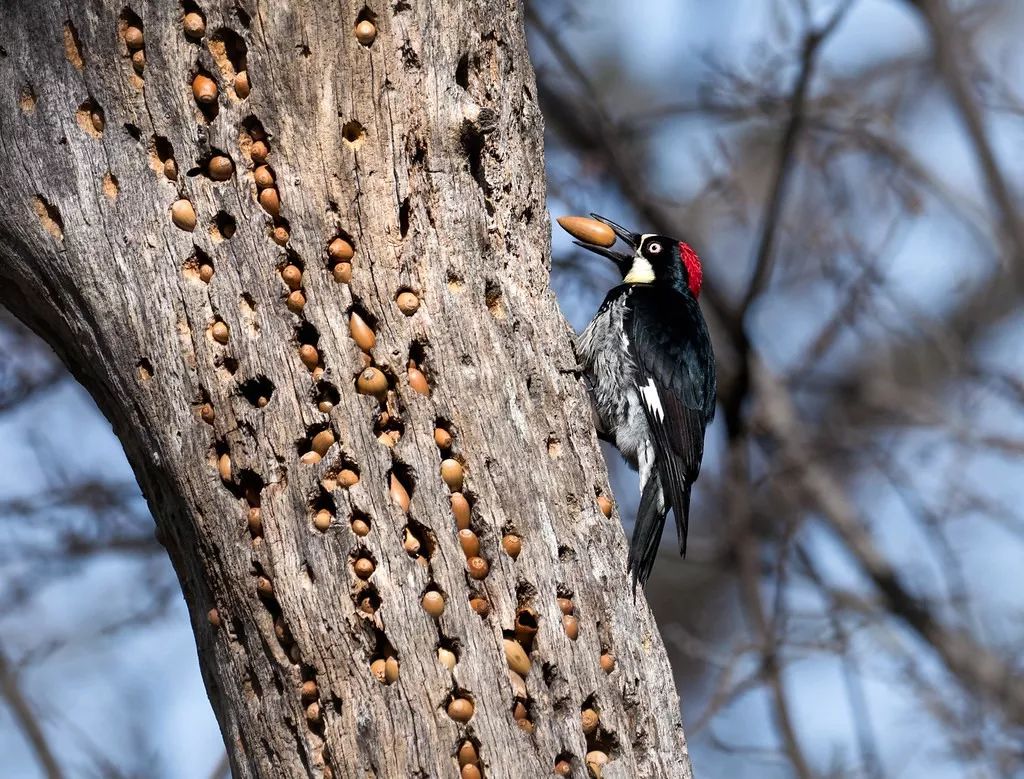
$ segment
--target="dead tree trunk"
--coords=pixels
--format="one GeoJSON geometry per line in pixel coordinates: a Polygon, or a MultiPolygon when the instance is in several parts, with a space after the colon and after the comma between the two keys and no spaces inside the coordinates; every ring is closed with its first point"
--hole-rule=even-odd
{"type": "Polygon", "coordinates": [[[674,686],[660,637],[641,597],[635,604],[624,571],[624,539],[616,517],[604,517],[595,499],[609,490],[564,323],[549,288],[542,131],[518,2],[394,0],[387,3],[237,0],[62,3],[55,0],[9,0],[0,19],[0,193],[0,300],[49,341],[107,415],[127,452],[177,570],[192,619],[203,674],[237,777],[456,777],[473,744],[484,777],[549,776],[560,759],[583,777],[587,752],[608,753],[604,777],[689,777],[690,770],[674,686]],[[504,637],[518,638],[530,657],[511,656],[523,679],[508,675],[504,637]]]}

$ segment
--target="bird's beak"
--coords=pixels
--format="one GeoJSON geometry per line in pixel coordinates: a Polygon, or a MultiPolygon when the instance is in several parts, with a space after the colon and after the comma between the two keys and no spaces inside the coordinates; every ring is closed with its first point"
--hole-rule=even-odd
{"type": "Polygon", "coordinates": [[[621,269],[627,268],[632,262],[635,251],[639,246],[641,238],[640,234],[631,232],[614,222],[591,212],[590,216],[610,227],[617,237],[630,246],[633,252],[628,253],[613,251],[612,249],[594,245],[577,240],[573,241],[576,245],[612,260],[621,269]]]}

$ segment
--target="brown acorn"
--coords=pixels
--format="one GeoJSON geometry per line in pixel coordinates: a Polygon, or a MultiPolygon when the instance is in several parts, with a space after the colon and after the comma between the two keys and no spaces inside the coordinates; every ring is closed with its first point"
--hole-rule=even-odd
{"type": "Polygon", "coordinates": [[[164,161],[162,167],[165,177],[172,181],[176,181],[178,177],[177,166],[175,161],[173,158],[169,158],[164,161]]]}
{"type": "Polygon", "coordinates": [[[440,449],[445,450],[450,448],[453,440],[450,432],[442,428],[439,427],[434,430],[434,439],[435,443],[440,449]]]}
{"type": "Polygon", "coordinates": [[[349,261],[354,255],[354,250],[350,243],[344,239],[340,238],[334,238],[328,246],[328,252],[330,257],[337,261],[349,261]]]}
{"type": "Polygon", "coordinates": [[[213,406],[209,403],[204,403],[199,410],[199,414],[201,419],[208,424],[212,424],[215,419],[215,412],[213,406]]]}
{"type": "Polygon", "coordinates": [[[470,606],[479,616],[486,617],[490,612],[490,606],[488,601],[484,597],[477,595],[473,595],[470,599],[470,606]]]}
{"type": "Polygon", "coordinates": [[[208,613],[208,620],[211,625],[215,628],[219,628],[221,624],[221,620],[219,612],[217,608],[211,608],[208,613]]]}
{"type": "Polygon", "coordinates": [[[249,96],[251,88],[247,72],[243,70],[237,73],[234,78],[232,84],[234,90],[237,97],[241,99],[245,99],[249,96]]]}
{"type": "Polygon", "coordinates": [[[464,723],[469,721],[472,717],[474,713],[474,705],[472,701],[467,698],[460,697],[456,697],[447,705],[447,714],[454,720],[464,723]]]}
{"type": "Polygon", "coordinates": [[[348,262],[337,262],[332,269],[332,275],[335,281],[339,283],[348,283],[351,281],[352,271],[352,265],[348,262]]]}
{"type": "Polygon", "coordinates": [[[349,325],[350,333],[359,348],[367,352],[371,351],[375,345],[376,339],[374,332],[360,315],[355,311],[350,313],[349,325]]]}
{"type": "Polygon", "coordinates": [[[469,528],[471,520],[471,508],[465,496],[460,492],[456,492],[451,494],[451,504],[457,527],[461,531],[469,528]]]}
{"type": "Polygon", "coordinates": [[[461,492],[463,485],[463,479],[464,473],[462,464],[456,460],[451,458],[447,458],[440,464],[440,473],[443,480],[452,492],[461,492]]]}
{"type": "Polygon", "coordinates": [[[372,560],[366,557],[360,557],[355,560],[353,564],[353,569],[357,577],[364,580],[368,579],[373,573],[375,569],[375,565],[372,560]]]}
{"type": "Polygon", "coordinates": [[[555,763],[554,774],[557,776],[570,776],[572,771],[571,762],[565,759],[560,759],[555,763]]]}
{"type": "Polygon", "coordinates": [[[313,438],[311,442],[311,446],[313,450],[323,457],[335,442],[335,436],[331,430],[324,430],[317,433],[313,438]]]}
{"type": "Polygon", "coordinates": [[[302,700],[307,702],[316,699],[319,695],[319,691],[317,683],[312,680],[308,680],[303,682],[300,688],[300,696],[302,700]]]}
{"type": "Polygon", "coordinates": [[[193,95],[196,101],[202,104],[209,105],[216,102],[218,93],[218,89],[215,81],[205,75],[200,73],[195,76],[192,83],[192,89],[193,95]]]}
{"type": "Polygon", "coordinates": [[[264,140],[256,140],[251,145],[249,149],[250,156],[254,164],[260,165],[266,162],[267,157],[269,154],[269,146],[264,140]]]}
{"type": "Polygon", "coordinates": [[[531,665],[529,657],[520,643],[511,639],[504,639],[503,642],[506,660],[509,668],[523,676],[528,675],[531,665]]]}
{"type": "Polygon", "coordinates": [[[172,204],[171,209],[171,215],[173,223],[180,229],[190,232],[194,230],[197,222],[196,214],[193,206],[189,200],[185,199],[179,199],[172,204]]]}
{"type": "Polygon", "coordinates": [[[422,395],[429,396],[430,392],[429,385],[425,376],[415,365],[411,360],[407,372],[407,377],[410,388],[422,395]]]}
{"type": "Polygon", "coordinates": [[[345,468],[338,472],[338,482],[342,488],[350,488],[359,482],[359,475],[352,469],[345,468]]]}
{"type": "Polygon", "coordinates": [[[385,662],[385,680],[387,684],[393,684],[399,677],[399,664],[396,657],[390,655],[385,662]]]}
{"type": "Polygon", "coordinates": [[[592,733],[596,730],[599,720],[598,712],[592,708],[586,708],[582,710],[580,717],[581,725],[584,733],[588,735],[592,733]]]}
{"type": "Polygon", "coordinates": [[[262,189],[270,187],[274,185],[275,178],[272,169],[266,165],[260,165],[255,168],[253,172],[253,178],[258,188],[262,189]]]}
{"type": "Polygon", "coordinates": [[[440,647],[437,651],[437,655],[440,663],[450,670],[454,670],[457,660],[456,655],[446,648],[440,647]]]}
{"type": "Polygon", "coordinates": [[[557,219],[558,224],[568,233],[581,242],[603,247],[611,247],[615,242],[616,238],[615,234],[611,228],[598,220],[586,217],[566,216],[557,219]]]}
{"type": "Polygon", "coordinates": [[[422,545],[419,540],[407,527],[404,532],[403,547],[407,553],[414,556],[418,555],[422,545]]]}
{"type": "Polygon", "coordinates": [[[408,512],[410,503],[410,497],[408,491],[395,474],[391,474],[389,493],[392,502],[401,507],[403,511],[408,512]]]}
{"type": "Polygon", "coordinates": [[[414,314],[418,309],[420,301],[416,294],[410,291],[401,291],[396,298],[396,303],[400,311],[407,316],[414,314]]]}
{"type": "Polygon", "coordinates": [[[611,517],[613,508],[612,502],[606,497],[602,495],[597,498],[597,503],[600,510],[605,517],[611,517]]]}
{"type": "Polygon", "coordinates": [[[272,583],[267,577],[259,576],[257,579],[256,586],[257,592],[264,597],[270,597],[273,595],[274,591],[272,583]]]}
{"type": "Polygon", "coordinates": [[[479,757],[475,746],[472,741],[466,740],[461,744],[457,753],[457,759],[460,767],[478,763],[479,757]]]}
{"type": "Polygon", "coordinates": [[[482,773],[477,765],[468,764],[460,768],[460,779],[482,779],[482,773]]]}
{"type": "Polygon", "coordinates": [[[183,28],[186,36],[195,40],[201,39],[205,34],[206,26],[202,15],[196,12],[187,12],[183,18],[183,28]]]}
{"type": "Polygon", "coordinates": [[[478,580],[485,578],[489,572],[489,565],[485,559],[477,556],[467,558],[467,568],[471,577],[478,580]]]}
{"type": "Polygon", "coordinates": [[[570,598],[562,597],[558,597],[557,600],[558,605],[563,615],[572,614],[574,610],[574,604],[570,598]]]}
{"type": "Polygon", "coordinates": [[[299,457],[299,462],[303,464],[315,464],[321,461],[322,457],[320,454],[314,451],[308,451],[299,457]]]}
{"type": "Polygon", "coordinates": [[[222,155],[214,155],[209,161],[207,167],[207,171],[210,178],[215,181],[225,181],[231,178],[234,168],[233,163],[229,157],[222,155]]]}
{"type": "Polygon", "coordinates": [[[570,615],[562,615],[562,621],[563,627],[567,636],[574,641],[578,638],[579,622],[576,616],[570,615]]]}
{"type": "Polygon", "coordinates": [[[603,768],[609,761],[608,755],[602,751],[598,750],[594,750],[587,753],[585,757],[585,762],[591,774],[597,779],[601,779],[603,768]]]}
{"type": "Polygon", "coordinates": [[[480,549],[479,539],[472,529],[460,529],[457,534],[459,542],[464,554],[467,558],[479,555],[480,549]]]}
{"type": "Polygon", "coordinates": [[[423,608],[431,617],[436,618],[443,613],[445,605],[444,599],[440,592],[430,590],[424,594],[420,601],[423,608]]]}
{"type": "Polygon", "coordinates": [[[140,49],[133,52],[131,56],[131,60],[133,68],[137,74],[141,75],[144,71],[146,63],[146,58],[144,49],[140,49]]]}
{"type": "Polygon", "coordinates": [[[142,48],[144,44],[144,37],[141,29],[133,25],[128,25],[123,32],[123,38],[127,46],[130,50],[134,50],[142,48]]]}
{"type": "Polygon", "coordinates": [[[615,659],[613,655],[607,652],[600,655],[600,667],[604,672],[609,674],[614,670],[615,664],[615,659]]]}
{"type": "Polygon", "coordinates": [[[374,367],[368,367],[359,374],[356,384],[357,389],[360,393],[368,395],[381,396],[387,392],[388,386],[387,380],[383,373],[378,369],[374,367]]]}
{"type": "Polygon", "coordinates": [[[288,229],[282,225],[278,225],[273,228],[271,235],[272,240],[279,245],[284,246],[288,243],[290,236],[288,229]]]}
{"type": "Polygon", "coordinates": [[[330,511],[321,508],[314,516],[313,523],[316,528],[321,531],[326,531],[330,526],[332,522],[333,516],[330,511]]]}
{"type": "Polygon", "coordinates": [[[225,322],[218,320],[212,326],[210,332],[213,339],[223,345],[229,342],[230,332],[229,328],[225,322]]]}
{"type": "Polygon", "coordinates": [[[508,534],[503,537],[502,542],[503,548],[508,555],[514,559],[517,559],[522,549],[521,537],[513,534],[508,534]]]}
{"type": "Polygon", "coordinates": [[[293,290],[299,289],[302,284],[302,270],[293,264],[287,264],[281,270],[281,275],[282,279],[289,288],[293,290]]]}
{"type": "Polygon", "coordinates": [[[199,268],[199,278],[205,283],[209,283],[212,279],[214,274],[214,270],[213,266],[207,263],[202,263],[199,268]]]}
{"type": "Polygon", "coordinates": [[[318,366],[319,362],[319,354],[315,346],[308,344],[302,344],[299,349],[299,355],[302,362],[308,369],[312,370],[318,366]]]}
{"type": "Polygon", "coordinates": [[[374,24],[367,20],[363,20],[356,25],[354,32],[355,36],[360,44],[369,47],[374,41],[377,34],[377,30],[374,24]]]}
{"type": "Polygon", "coordinates": [[[267,188],[259,192],[258,200],[261,206],[266,212],[272,216],[279,216],[280,212],[280,199],[279,194],[276,188],[267,188]]]}
{"type": "Polygon", "coordinates": [[[263,532],[261,509],[258,507],[252,507],[248,510],[247,517],[247,526],[251,535],[255,537],[261,536],[263,532]]]}
{"type": "Polygon", "coordinates": [[[386,678],[386,662],[383,658],[379,658],[373,661],[372,661],[370,666],[371,672],[378,682],[384,683],[386,678]]]}
{"type": "Polygon", "coordinates": [[[358,518],[354,518],[351,522],[350,526],[354,534],[360,537],[366,536],[370,531],[370,527],[364,519],[358,518]]]}
{"type": "Polygon", "coordinates": [[[306,303],[306,299],[304,293],[300,290],[296,290],[291,292],[290,292],[286,299],[286,305],[289,310],[296,314],[301,313],[306,303]]]}

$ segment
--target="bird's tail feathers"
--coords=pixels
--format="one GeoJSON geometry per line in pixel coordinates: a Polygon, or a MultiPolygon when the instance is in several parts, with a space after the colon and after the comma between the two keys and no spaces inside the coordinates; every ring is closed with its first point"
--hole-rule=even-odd
{"type": "Polygon", "coordinates": [[[655,473],[646,483],[643,490],[631,541],[628,560],[628,569],[632,572],[634,593],[638,582],[645,587],[654,565],[667,513],[659,479],[655,473]]]}

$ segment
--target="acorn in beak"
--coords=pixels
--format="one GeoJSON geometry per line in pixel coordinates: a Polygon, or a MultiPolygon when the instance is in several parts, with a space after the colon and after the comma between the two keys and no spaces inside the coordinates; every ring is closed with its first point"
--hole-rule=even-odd
{"type": "Polygon", "coordinates": [[[560,226],[576,239],[574,244],[611,260],[624,272],[632,262],[636,249],[640,246],[641,235],[630,231],[620,225],[596,214],[592,213],[591,218],[583,217],[562,217],[557,220],[560,226]],[[614,245],[617,238],[627,244],[633,251],[627,253],[614,251],[610,248],[614,245]]]}

